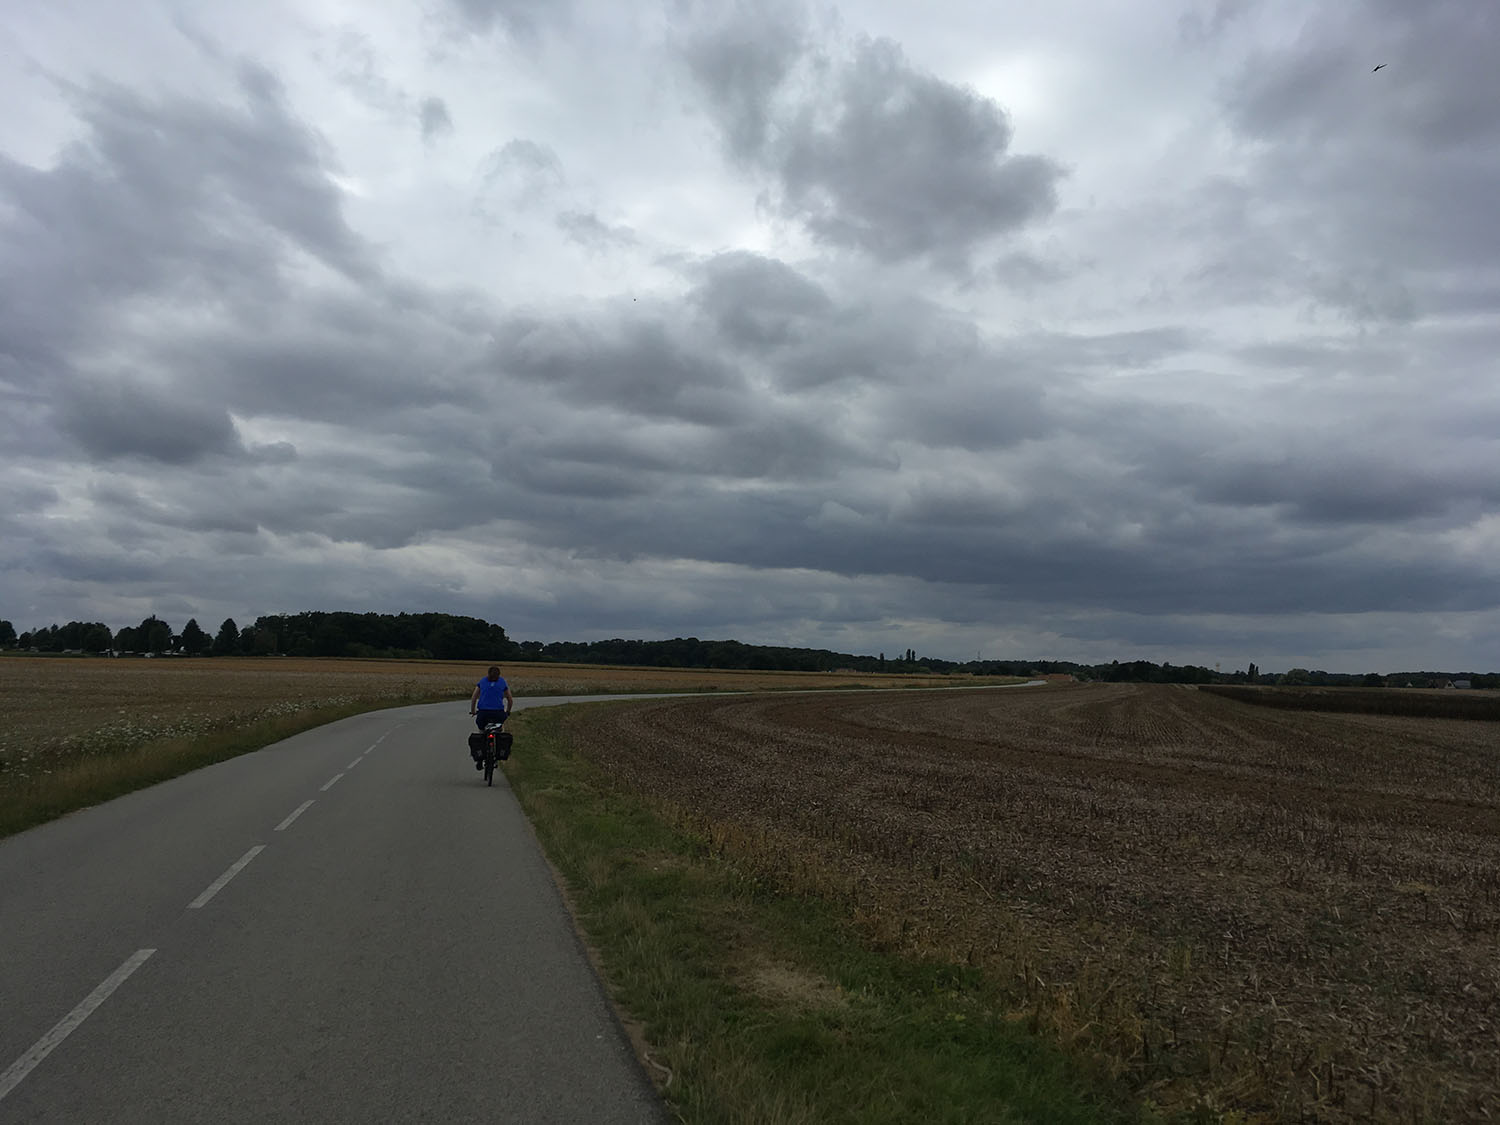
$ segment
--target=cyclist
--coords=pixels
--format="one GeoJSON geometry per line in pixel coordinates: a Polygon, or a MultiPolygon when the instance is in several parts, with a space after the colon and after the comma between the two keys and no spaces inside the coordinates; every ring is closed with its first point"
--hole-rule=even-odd
{"type": "MultiPolygon", "coordinates": [[[[490,666],[486,677],[477,682],[470,699],[470,714],[476,718],[476,724],[481,732],[489,725],[504,723],[514,705],[512,693],[498,666],[490,666]]],[[[471,754],[478,764],[478,751],[471,746],[471,754]]]]}
{"type": "Polygon", "coordinates": [[[514,704],[512,693],[498,666],[490,666],[486,677],[477,682],[470,699],[470,714],[476,718],[476,724],[482,732],[488,724],[505,722],[514,704]]]}

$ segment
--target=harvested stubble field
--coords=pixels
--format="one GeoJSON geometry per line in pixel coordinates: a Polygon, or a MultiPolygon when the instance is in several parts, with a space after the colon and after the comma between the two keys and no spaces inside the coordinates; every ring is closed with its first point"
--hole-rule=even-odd
{"type": "Polygon", "coordinates": [[[1000,1003],[1132,1084],[1160,1108],[1247,1120],[1473,1121],[1500,1117],[1500,727],[1487,722],[1274,711],[1184,688],[1139,685],[1091,685],[966,693],[658,701],[575,713],[569,738],[619,784],[657,800],[669,815],[775,886],[840,899],[881,947],[982,965],[1000,1003]]]}
{"type": "MultiPolygon", "coordinates": [[[[487,662],[398,661],[278,658],[158,659],[102,659],[11,656],[0,659],[0,813],[24,800],[45,800],[51,815],[80,804],[67,796],[80,774],[112,773],[117,779],[103,789],[80,794],[83,801],[129,789],[134,758],[147,781],[171,774],[167,759],[180,759],[187,765],[204,764],[203,745],[220,739],[229,753],[252,747],[225,741],[240,732],[259,727],[270,740],[339,715],[381,706],[467,697],[487,662]]],[[[904,677],[506,663],[503,672],[519,696],[644,692],[760,690],[850,685],[880,687],[952,683],[944,677],[904,677]]],[[[14,820],[14,826],[38,819],[34,816],[14,820]]]]}

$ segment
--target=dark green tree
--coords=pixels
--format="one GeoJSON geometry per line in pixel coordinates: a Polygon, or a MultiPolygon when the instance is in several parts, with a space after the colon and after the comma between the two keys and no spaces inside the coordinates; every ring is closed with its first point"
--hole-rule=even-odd
{"type": "Polygon", "coordinates": [[[211,645],[211,639],[194,618],[190,618],[184,627],[180,635],[182,651],[191,656],[195,656],[204,652],[211,645]]]}
{"type": "Polygon", "coordinates": [[[318,656],[336,657],[345,655],[345,649],[350,640],[341,622],[334,620],[323,620],[315,627],[313,635],[314,653],[318,656]]]}
{"type": "Polygon", "coordinates": [[[220,627],[212,646],[212,655],[217,656],[232,655],[238,651],[239,631],[235,621],[231,618],[226,618],[220,627]]]}
{"type": "Polygon", "coordinates": [[[8,648],[16,646],[18,642],[18,637],[12,622],[5,620],[0,620],[0,647],[8,648]]]}
{"type": "Polygon", "coordinates": [[[152,615],[143,621],[137,629],[138,640],[141,648],[145,651],[160,655],[170,647],[172,639],[172,631],[169,625],[152,615]]]}

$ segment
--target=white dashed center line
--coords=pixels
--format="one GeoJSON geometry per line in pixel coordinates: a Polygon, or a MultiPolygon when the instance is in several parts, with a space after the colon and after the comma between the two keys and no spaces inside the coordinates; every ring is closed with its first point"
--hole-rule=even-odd
{"type": "Polygon", "coordinates": [[[296,809],[273,830],[279,832],[286,829],[304,812],[315,802],[311,799],[306,801],[296,809]]]}
{"type": "Polygon", "coordinates": [[[230,867],[202,893],[188,905],[188,909],[200,909],[209,901],[233,878],[259,854],[264,849],[264,845],[256,845],[230,867]]]}
{"type": "Polygon", "coordinates": [[[74,1009],[40,1039],[0,1076],[0,1100],[6,1096],[53,1050],[60,1044],[122,984],[138,968],[155,953],[156,949],[141,949],[136,952],[98,986],[74,1009]]]}
{"type": "MultiPolygon", "coordinates": [[[[141,949],[132,955],[77,1006],[0,1075],[0,1101],[10,1093],[148,959],[156,953],[156,949],[141,949]]],[[[201,909],[264,849],[266,845],[255,845],[233,864],[188,905],[188,909],[201,909]]],[[[274,829],[279,833],[291,826],[315,801],[307,799],[274,829]]],[[[379,746],[392,731],[388,731],[346,766],[351,771],[367,755],[379,746]]],[[[324,793],[345,775],[341,771],[320,787],[324,793]]]]}

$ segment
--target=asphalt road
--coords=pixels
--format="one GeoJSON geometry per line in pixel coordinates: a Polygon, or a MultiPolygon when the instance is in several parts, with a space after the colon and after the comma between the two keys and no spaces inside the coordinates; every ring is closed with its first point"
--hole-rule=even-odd
{"type": "Polygon", "coordinates": [[[467,706],[454,703],[377,712],[351,718],[0,841],[0,1122],[478,1121],[632,1123],[667,1119],[578,942],[552,876],[504,779],[487,789],[466,755],[467,706]]]}

